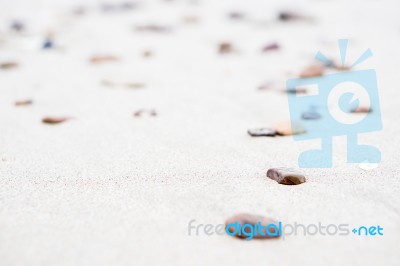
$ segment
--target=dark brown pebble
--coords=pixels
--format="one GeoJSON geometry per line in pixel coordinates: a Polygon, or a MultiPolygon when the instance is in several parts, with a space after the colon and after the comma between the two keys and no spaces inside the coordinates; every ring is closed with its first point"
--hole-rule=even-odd
{"type": "Polygon", "coordinates": [[[233,216],[226,220],[225,225],[226,229],[231,233],[235,233],[234,237],[243,238],[245,239],[250,237],[243,234],[238,232],[238,228],[234,226],[236,222],[240,227],[240,232],[242,232],[242,227],[247,224],[251,226],[254,229],[251,229],[247,226],[243,229],[246,234],[252,233],[251,230],[253,230],[254,238],[257,239],[268,239],[275,238],[280,236],[281,232],[279,232],[279,227],[277,221],[260,215],[255,215],[246,213],[242,213],[233,216]],[[267,232],[267,228],[262,228],[259,230],[263,233],[261,235],[258,230],[259,223],[264,227],[268,227],[268,234],[267,232]],[[258,228],[254,231],[255,226],[258,228]],[[268,226],[272,224],[276,226],[274,226],[268,226]]]}
{"type": "Polygon", "coordinates": [[[267,171],[267,177],[268,177],[274,180],[280,184],[289,185],[297,185],[306,182],[305,176],[294,169],[288,168],[272,168],[267,171]]]}
{"type": "Polygon", "coordinates": [[[271,128],[253,128],[255,129],[250,129],[248,130],[248,134],[253,137],[266,136],[272,137],[276,136],[276,132],[275,129],[271,128]]]}
{"type": "Polygon", "coordinates": [[[25,106],[32,105],[33,103],[33,101],[31,100],[20,100],[15,102],[15,106],[25,106]]]}
{"type": "Polygon", "coordinates": [[[58,124],[66,121],[70,119],[70,117],[44,117],[42,120],[43,123],[50,124],[58,124]]]}

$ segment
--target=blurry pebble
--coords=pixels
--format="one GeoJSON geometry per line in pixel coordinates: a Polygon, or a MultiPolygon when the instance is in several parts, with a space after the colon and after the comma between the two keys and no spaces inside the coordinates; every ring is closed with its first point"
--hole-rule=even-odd
{"type": "Polygon", "coordinates": [[[134,112],[133,116],[137,117],[141,117],[143,115],[141,114],[147,113],[149,115],[155,117],[153,116],[157,116],[157,112],[153,109],[141,109],[139,110],[134,112]]]}
{"type": "Polygon", "coordinates": [[[143,25],[135,27],[136,31],[141,31],[156,32],[163,33],[161,32],[166,32],[170,31],[170,28],[164,26],[152,24],[148,24],[150,25],[143,25]]]}
{"type": "Polygon", "coordinates": [[[321,76],[324,74],[324,68],[322,65],[316,64],[314,65],[312,65],[303,70],[299,75],[301,78],[305,78],[321,76]]]}
{"type": "Polygon", "coordinates": [[[356,108],[351,110],[352,113],[368,113],[372,112],[372,109],[370,107],[364,106],[360,106],[356,108]]]}
{"type": "Polygon", "coordinates": [[[229,18],[235,20],[239,20],[244,19],[245,15],[243,13],[239,12],[232,12],[229,14],[229,18]]]}
{"type": "Polygon", "coordinates": [[[285,122],[278,123],[275,127],[275,128],[277,135],[285,136],[301,134],[306,132],[306,131],[303,126],[299,123],[292,123],[289,121],[285,122]]]}
{"type": "Polygon", "coordinates": [[[18,32],[23,31],[25,28],[24,22],[23,24],[21,21],[13,21],[10,26],[11,29],[18,32]]]}
{"type": "Polygon", "coordinates": [[[145,84],[141,83],[124,83],[123,86],[128,88],[137,89],[144,88],[145,86],[145,84]]]}
{"type": "Polygon", "coordinates": [[[305,176],[299,172],[294,169],[288,168],[272,168],[267,171],[267,177],[268,177],[274,180],[280,184],[289,185],[297,185],[305,182],[305,176]]]}
{"type": "Polygon", "coordinates": [[[265,52],[276,50],[277,50],[281,47],[276,43],[272,43],[270,44],[265,46],[262,51],[265,52]]]}
{"type": "Polygon", "coordinates": [[[297,87],[293,88],[288,88],[285,90],[282,91],[289,94],[305,94],[307,93],[307,89],[303,87],[297,87]]]}
{"type": "Polygon", "coordinates": [[[94,56],[90,58],[90,62],[93,64],[98,64],[108,62],[114,62],[119,60],[119,58],[111,55],[103,55],[101,56],[94,56]]]}
{"type": "Polygon", "coordinates": [[[276,136],[276,131],[274,129],[270,128],[257,128],[253,129],[249,129],[248,132],[249,135],[254,137],[263,136],[272,136],[270,137],[276,136]]]}
{"type": "Polygon", "coordinates": [[[50,39],[45,39],[45,41],[43,43],[42,48],[45,49],[50,49],[54,47],[54,44],[52,40],[50,39]]]}
{"type": "Polygon", "coordinates": [[[15,102],[15,106],[25,106],[32,105],[33,103],[33,101],[31,100],[20,100],[15,102]]]}
{"type": "Polygon", "coordinates": [[[252,229],[257,226],[256,232],[253,231],[254,235],[254,238],[259,239],[266,239],[278,237],[281,235],[281,232],[275,230],[278,228],[278,222],[272,219],[263,216],[244,213],[240,213],[229,218],[225,222],[225,226],[228,231],[232,234],[236,232],[235,237],[242,238],[246,238],[250,237],[240,233],[239,235],[240,230],[235,227],[235,223],[240,224],[240,229],[244,228],[243,229],[245,233],[250,234],[252,229]],[[242,227],[247,224],[250,225],[252,228],[249,228],[249,226],[242,227]],[[258,228],[259,224],[263,226],[262,228],[258,228]],[[267,226],[273,224],[276,226],[267,226]]]}
{"type": "Polygon", "coordinates": [[[196,16],[187,16],[183,17],[183,22],[187,24],[195,24],[199,22],[199,18],[196,16]]]}
{"type": "Polygon", "coordinates": [[[295,12],[289,11],[284,11],[279,13],[278,18],[281,21],[287,22],[290,21],[307,20],[309,20],[309,18],[305,16],[295,12]]]}
{"type": "Polygon", "coordinates": [[[146,87],[144,83],[126,82],[115,81],[106,79],[105,79],[101,81],[101,83],[103,86],[112,87],[124,87],[134,89],[138,89],[146,87]]]}
{"type": "Polygon", "coordinates": [[[310,111],[308,112],[304,112],[302,115],[302,119],[307,120],[316,120],[321,118],[321,115],[318,113],[314,111],[310,111]]]}
{"type": "Polygon", "coordinates": [[[219,52],[220,54],[224,54],[233,52],[233,47],[230,43],[224,42],[225,43],[220,43],[219,46],[219,52]]]}
{"type": "Polygon", "coordinates": [[[0,69],[6,70],[13,69],[17,67],[18,67],[18,63],[14,62],[9,61],[11,62],[6,62],[0,63],[0,69]]]}
{"type": "Polygon", "coordinates": [[[153,52],[149,50],[146,50],[142,52],[142,56],[145,58],[148,58],[153,56],[153,52]]]}
{"type": "Polygon", "coordinates": [[[56,124],[64,122],[70,119],[70,117],[44,117],[42,120],[43,123],[50,124],[56,124]]]}

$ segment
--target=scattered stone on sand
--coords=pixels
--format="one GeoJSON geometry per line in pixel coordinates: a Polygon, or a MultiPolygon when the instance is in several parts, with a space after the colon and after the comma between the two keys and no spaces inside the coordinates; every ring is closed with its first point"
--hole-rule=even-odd
{"type": "Polygon", "coordinates": [[[233,46],[232,44],[227,42],[222,42],[224,43],[220,43],[219,46],[218,50],[220,54],[226,54],[230,53],[234,51],[233,46]]]}
{"type": "Polygon", "coordinates": [[[264,47],[263,47],[262,51],[265,52],[273,51],[277,50],[281,49],[280,48],[279,44],[275,43],[270,43],[272,44],[269,44],[264,47]]]}
{"type": "Polygon", "coordinates": [[[9,61],[11,62],[4,62],[0,63],[0,69],[5,70],[9,70],[17,68],[20,65],[16,62],[15,62],[9,61]]]}
{"type": "Polygon", "coordinates": [[[302,183],[306,182],[305,176],[301,173],[291,168],[272,168],[267,171],[267,177],[274,180],[280,184],[289,185],[298,185],[302,183]]]}
{"type": "Polygon", "coordinates": [[[281,21],[286,22],[297,21],[304,20],[302,21],[309,20],[310,20],[310,18],[306,16],[296,12],[292,11],[283,11],[279,13],[278,18],[281,21]]]}
{"type": "Polygon", "coordinates": [[[21,21],[16,20],[12,22],[10,26],[11,29],[17,32],[20,32],[25,30],[25,24],[21,21]]]}
{"type": "Polygon", "coordinates": [[[241,20],[245,18],[245,14],[240,12],[233,12],[229,13],[229,18],[233,20],[241,20]]]}
{"type": "Polygon", "coordinates": [[[299,74],[300,78],[305,78],[322,76],[323,75],[325,70],[323,65],[319,64],[314,64],[312,65],[311,65],[306,68],[299,74]]]}
{"type": "Polygon", "coordinates": [[[127,82],[115,80],[105,79],[104,78],[101,82],[102,85],[108,87],[123,87],[131,89],[140,89],[145,87],[146,86],[144,83],[134,82],[127,82]]]}
{"type": "Polygon", "coordinates": [[[253,137],[267,136],[272,137],[276,136],[276,132],[275,129],[271,128],[253,128],[255,129],[250,129],[248,130],[248,134],[253,137]]]}
{"type": "Polygon", "coordinates": [[[153,56],[153,52],[150,50],[146,50],[142,52],[142,57],[147,58],[149,58],[153,56]]]}
{"type": "Polygon", "coordinates": [[[302,134],[303,133],[307,132],[306,131],[304,127],[301,123],[297,122],[290,123],[292,122],[288,121],[286,122],[281,122],[277,124],[276,124],[275,128],[277,135],[285,136],[302,134]]]}
{"type": "Polygon", "coordinates": [[[281,91],[288,94],[306,94],[307,92],[307,88],[303,87],[296,87],[294,88],[288,88],[281,91]]]}
{"type": "Polygon", "coordinates": [[[54,47],[54,43],[52,39],[48,38],[46,38],[43,43],[42,48],[45,49],[50,49],[54,47]]]}
{"type": "Polygon", "coordinates": [[[250,240],[249,235],[253,235],[254,234],[253,238],[258,239],[268,239],[280,237],[282,232],[279,232],[278,222],[274,220],[260,215],[256,215],[245,213],[241,213],[231,217],[226,220],[225,224],[225,228],[236,237],[250,240]],[[260,224],[263,227],[258,228],[260,224]],[[257,227],[257,230],[254,230],[254,227],[257,227]],[[246,235],[242,233],[242,229],[246,235]],[[244,225],[248,225],[244,228],[243,227],[244,225]],[[252,232],[253,229],[253,234],[251,234],[252,232]]]}
{"type": "Polygon", "coordinates": [[[321,116],[318,112],[314,111],[308,111],[303,113],[302,114],[302,119],[307,120],[317,120],[321,118],[321,116]]]}
{"type": "Polygon", "coordinates": [[[148,114],[150,116],[154,117],[158,115],[156,111],[153,109],[142,109],[135,111],[133,114],[134,117],[140,117],[144,114],[148,114]]]}
{"type": "Polygon", "coordinates": [[[119,58],[115,56],[111,55],[100,55],[96,56],[93,56],[90,58],[90,62],[93,64],[99,64],[109,62],[115,62],[119,60],[119,58]]]}
{"type": "Polygon", "coordinates": [[[189,16],[184,16],[182,19],[182,21],[186,24],[195,24],[199,22],[200,21],[199,17],[192,15],[187,15],[189,16]]]}
{"type": "Polygon", "coordinates": [[[15,102],[15,106],[25,106],[32,105],[33,103],[33,101],[29,99],[25,100],[19,100],[15,102]]]}
{"type": "Polygon", "coordinates": [[[149,25],[144,25],[136,26],[135,29],[136,31],[145,32],[151,32],[162,33],[169,32],[170,30],[170,28],[165,26],[153,24],[147,24],[149,25]]]}
{"type": "Polygon", "coordinates": [[[370,107],[366,106],[360,106],[356,108],[351,110],[352,113],[368,113],[372,112],[372,109],[370,107]]]}
{"type": "Polygon", "coordinates": [[[44,117],[42,120],[43,123],[50,124],[58,124],[66,121],[72,118],[68,117],[44,117]]]}

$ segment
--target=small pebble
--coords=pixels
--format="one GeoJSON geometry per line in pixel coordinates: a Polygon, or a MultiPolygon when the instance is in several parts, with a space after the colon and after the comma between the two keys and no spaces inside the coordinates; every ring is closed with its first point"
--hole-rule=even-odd
{"type": "Polygon", "coordinates": [[[312,65],[304,69],[299,75],[301,78],[305,78],[321,76],[323,75],[325,70],[323,66],[318,64],[314,64],[316,65],[312,65]]]}
{"type": "Polygon", "coordinates": [[[277,135],[285,136],[302,134],[303,133],[307,132],[306,131],[302,124],[298,123],[292,123],[289,121],[285,122],[278,123],[275,127],[275,128],[277,135]]]}
{"type": "Polygon", "coordinates": [[[0,69],[7,70],[13,69],[17,67],[18,67],[18,63],[14,62],[2,62],[4,63],[0,63],[0,69]]]}
{"type": "MultiPolygon", "coordinates": [[[[260,215],[256,215],[245,213],[241,213],[231,217],[226,220],[225,225],[229,232],[235,233],[235,237],[247,239],[246,238],[250,237],[243,234],[239,234],[237,229],[233,226],[228,226],[231,224],[235,224],[236,222],[240,225],[240,229],[247,224],[251,226],[253,230],[256,225],[258,230],[258,224],[259,222],[263,227],[273,224],[277,227],[271,226],[268,227],[268,235],[265,227],[260,230],[264,235],[260,234],[257,230],[253,231],[254,237],[252,238],[259,239],[268,239],[275,238],[280,236],[282,232],[276,231],[278,228],[278,222],[274,220],[260,215]]],[[[245,227],[244,232],[248,234],[251,232],[249,227],[245,227]]]]}
{"type": "Polygon", "coordinates": [[[305,94],[307,93],[307,89],[303,87],[297,87],[293,88],[288,88],[285,90],[283,90],[284,93],[293,94],[305,94]]]}
{"type": "Polygon", "coordinates": [[[50,39],[45,39],[45,40],[42,46],[43,49],[50,49],[54,47],[54,42],[50,39]]]}
{"type": "Polygon", "coordinates": [[[233,20],[241,20],[245,18],[245,17],[244,13],[238,12],[232,12],[229,14],[229,18],[233,20]]]}
{"type": "Polygon", "coordinates": [[[195,24],[199,22],[201,20],[196,16],[184,16],[182,19],[185,24],[195,24]]]}
{"type": "Polygon", "coordinates": [[[44,117],[42,120],[43,123],[50,124],[58,124],[66,121],[70,119],[70,117],[44,117]]]}
{"type": "Polygon", "coordinates": [[[25,106],[32,105],[33,103],[33,101],[31,100],[20,100],[15,102],[15,106],[25,106]]]}
{"type": "Polygon", "coordinates": [[[153,52],[149,50],[146,50],[142,52],[142,57],[147,58],[152,57],[153,56],[153,52]]]}
{"type": "Polygon", "coordinates": [[[274,180],[280,184],[289,185],[297,185],[306,182],[305,176],[294,169],[290,168],[272,168],[267,171],[267,177],[268,177],[274,180]]]}
{"type": "Polygon", "coordinates": [[[145,113],[146,113],[150,116],[154,117],[157,116],[157,112],[153,109],[142,109],[135,111],[133,115],[135,117],[140,117],[145,113]]]}
{"type": "Polygon", "coordinates": [[[276,43],[271,43],[273,44],[266,45],[262,50],[263,52],[267,52],[276,50],[280,49],[280,46],[276,43]]]}
{"type": "Polygon", "coordinates": [[[90,58],[90,62],[93,64],[98,64],[108,62],[114,62],[119,60],[119,58],[115,56],[109,55],[104,55],[100,56],[94,56],[90,58]]]}
{"type": "Polygon", "coordinates": [[[11,29],[15,31],[20,32],[24,30],[25,28],[25,26],[23,22],[19,21],[13,21],[10,26],[11,29]]]}
{"type": "Polygon", "coordinates": [[[233,52],[233,47],[230,43],[224,42],[225,43],[220,43],[218,49],[220,54],[225,54],[233,52]]]}
{"type": "Polygon", "coordinates": [[[275,129],[271,128],[253,128],[255,129],[250,129],[248,130],[248,134],[253,137],[265,136],[269,136],[272,137],[276,136],[276,132],[275,129]]]}
{"type": "Polygon", "coordinates": [[[372,109],[370,107],[364,106],[360,106],[356,108],[351,110],[352,113],[368,113],[372,112],[372,109]]]}
{"type": "Polygon", "coordinates": [[[160,25],[151,24],[147,25],[143,25],[135,27],[136,31],[141,31],[146,32],[144,31],[151,32],[155,32],[162,33],[170,31],[170,28],[160,25]]]}
{"type": "Polygon", "coordinates": [[[306,112],[302,114],[302,119],[307,120],[317,120],[321,118],[321,115],[319,113],[312,111],[308,111],[310,112],[306,112]]]}
{"type": "Polygon", "coordinates": [[[290,11],[283,11],[279,13],[278,18],[281,21],[287,22],[292,21],[304,20],[308,20],[309,18],[301,14],[290,11]]]}

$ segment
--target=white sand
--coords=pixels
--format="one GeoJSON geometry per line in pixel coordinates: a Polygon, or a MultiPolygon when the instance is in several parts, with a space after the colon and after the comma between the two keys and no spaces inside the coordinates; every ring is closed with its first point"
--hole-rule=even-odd
{"type": "Polygon", "coordinates": [[[67,11],[79,1],[14,0],[0,2],[0,61],[17,60],[22,65],[17,70],[0,71],[0,264],[5,266],[18,265],[321,265],[400,265],[399,243],[400,231],[400,186],[398,165],[400,80],[399,69],[400,25],[398,1],[276,1],[198,1],[197,6],[184,1],[144,1],[137,11],[107,15],[98,11],[96,1],[87,1],[88,13],[81,17],[69,16],[67,11]],[[305,170],[307,183],[297,186],[282,186],[264,176],[268,168],[279,166],[296,167],[298,153],[312,147],[318,147],[318,142],[296,142],[291,138],[250,138],[246,132],[248,128],[269,125],[289,117],[286,96],[273,91],[256,91],[264,81],[275,80],[283,86],[286,79],[293,76],[311,61],[316,51],[320,50],[339,59],[336,39],[350,38],[348,57],[351,63],[367,48],[372,48],[375,56],[361,65],[360,69],[375,68],[378,74],[384,130],[362,136],[360,141],[380,147],[383,160],[377,169],[366,171],[345,162],[345,138],[335,139],[334,168],[305,170]],[[228,217],[242,211],[265,215],[287,223],[348,223],[350,227],[378,225],[384,228],[384,235],[372,237],[344,236],[299,236],[273,241],[241,241],[228,236],[188,236],[188,222],[220,224],[228,217]],[[279,10],[288,7],[315,17],[315,23],[279,23],[273,19],[279,10]],[[148,23],[170,24],[174,31],[165,34],[135,33],[131,28],[148,23]],[[146,89],[107,88],[100,84],[103,78],[146,83],[146,89]],[[5,26],[12,18],[22,18],[29,22],[29,32],[21,36],[10,33],[5,26]],[[92,67],[87,59],[98,52],[122,57],[120,62],[92,67]],[[42,35],[53,29],[59,50],[40,51],[42,35]],[[39,122],[45,115],[67,115],[77,118],[53,127],[39,122]],[[238,48],[238,54],[221,56],[216,53],[218,43],[227,40],[238,48]],[[160,116],[135,119],[131,114],[139,108],[155,108],[160,116]],[[249,15],[252,20],[232,22],[225,17],[228,12],[240,10],[249,15]],[[279,42],[282,50],[262,55],[259,48],[271,42],[279,42]],[[35,105],[15,108],[14,101],[32,97],[35,105]],[[199,24],[185,25],[181,18],[187,15],[199,16],[199,24]],[[140,52],[148,48],[156,52],[152,59],[141,59],[140,52]]]}

